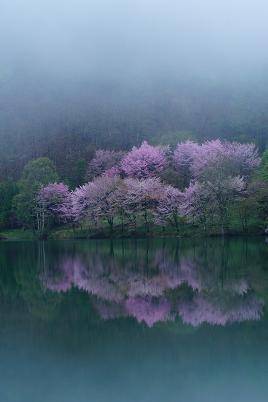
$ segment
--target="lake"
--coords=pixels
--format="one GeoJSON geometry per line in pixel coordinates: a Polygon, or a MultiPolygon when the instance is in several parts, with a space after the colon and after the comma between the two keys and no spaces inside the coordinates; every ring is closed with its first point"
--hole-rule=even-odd
{"type": "Polygon", "coordinates": [[[268,318],[266,306],[268,299],[268,244],[262,236],[257,238],[199,239],[110,240],[27,242],[0,242],[0,402],[178,402],[268,401],[268,318]]]}

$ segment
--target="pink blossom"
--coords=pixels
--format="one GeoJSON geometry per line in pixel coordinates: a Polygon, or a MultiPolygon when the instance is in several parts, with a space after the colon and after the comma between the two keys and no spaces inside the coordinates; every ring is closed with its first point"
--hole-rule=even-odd
{"type": "Polygon", "coordinates": [[[94,183],[90,182],[86,184],[77,188],[73,191],[71,195],[72,205],[73,216],[75,221],[79,221],[83,219],[88,214],[90,205],[90,201],[91,193],[94,187],[94,183]]]}
{"type": "Polygon", "coordinates": [[[197,182],[191,182],[188,188],[186,188],[183,194],[183,200],[180,205],[180,213],[185,216],[192,220],[197,220],[202,219],[205,215],[206,211],[211,208],[212,205],[209,192],[207,188],[203,185],[197,182]]]}
{"type": "Polygon", "coordinates": [[[66,222],[71,219],[72,215],[71,195],[68,188],[65,184],[61,183],[51,183],[41,188],[38,194],[37,199],[38,203],[43,209],[45,213],[50,214],[62,221],[66,222]]]}
{"type": "Polygon", "coordinates": [[[162,196],[164,189],[164,187],[159,178],[149,178],[140,180],[131,178],[124,180],[126,188],[126,193],[125,204],[127,209],[139,212],[143,212],[146,208],[147,209],[155,208],[158,204],[162,196]]]}
{"type": "Polygon", "coordinates": [[[176,148],[174,152],[174,161],[175,167],[180,171],[181,169],[184,173],[191,168],[192,165],[194,160],[200,149],[200,147],[197,143],[187,140],[189,141],[178,143],[176,148]]]}
{"type": "Polygon", "coordinates": [[[101,149],[96,151],[94,158],[90,161],[88,168],[88,178],[91,179],[101,175],[106,172],[111,172],[113,168],[114,169],[120,170],[118,168],[124,154],[122,151],[118,151],[104,150],[101,149]]]}
{"type": "Polygon", "coordinates": [[[162,147],[149,145],[145,140],[139,148],[133,147],[131,151],[124,157],[121,163],[121,167],[123,174],[129,177],[140,179],[159,175],[166,165],[167,164],[166,155],[167,149],[162,147]]]}
{"type": "Polygon", "coordinates": [[[166,224],[167,223],[174,226],[178,229],[179,225],[179,221],[178,220],[180,215],[181,207],[184,197],[183,193],[176,188],[169,185],[164,187],[163,190],[162,195],[159,200],[155,215],[156,217],[156,222],[162,224],[166,224]]]}
{"type": "Polygon", "coordinates": [[[195,151],[191,168],[193,176],[196,178],[201,178],[203,177],[211,179],[211,175],[240,176],[248,176],[260,163],[257,150],[254,144],[242,144],[234,142],[224,142],[218,139],[218,140],[207,141],[199,147],[198,151],[195,151]]]}
{"type": "Polygon", "coordinates": [[[92,221],[96,222],[101,219],[106,219],[111,226],[113,224],[113,220],[122,203],[122,196],[123,194],[121,190],[122,180],[117,176],[103,175],[75,190],[72,195],[73,205],[73,214],[78,221],[87,218],[92,221]]]}

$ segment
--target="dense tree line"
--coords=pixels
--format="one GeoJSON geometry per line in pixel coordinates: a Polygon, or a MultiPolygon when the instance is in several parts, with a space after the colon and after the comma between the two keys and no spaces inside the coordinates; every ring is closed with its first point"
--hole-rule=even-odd
{"type": "Polygon", "coordinates": [[[252,230],[264,231],[267,225],[268,211],[268,165],[267,150],[261,159],[255,145],[217,140],[206,141],[200,144],[190,140],[178,143],[175,147],[167,145],[151,145],[145,141],[138,147],[134,146],[130,151],[119,151],[99,149],[89,161],[84,172],[84,179],[82,184],[75,187],[61,181],[54,165],[48,158],[39,158],[27,163],[17,184],[6,182],[0,185],[7,190],[2,191],[0,216],[2,228],[15,226],[31,228],[42,236],[55,227],[64,225],[71,228],[86,228],[88,232],[100,231],[109,226],[110,233],[117,232],[124,233],[142,226],[148,233],[155,227],[171,229],[179,234],[184,226],[200,229],[206,233],[225,233],[233,229],[235,225],[245,232],[252,230]]]}
{"type": "Polygon", "coordinates": [[[175,144],[188,138],[200,142],[217,137],[242,142],[255,142],[262,153],[267,145],[267,80],[239,82],[221,84],[210,81],[196,83],[190,82],[168,82],[166,75],[163,87],[155,83],[135,83],[132,89],[100,84],[85,86],[83,92],[74,93],[73,91],[66,96],[66,88],[51,88],[51,93],[56,93],[53,97],[36,88],[37,93],[30,95],[26,90],[34,84],[24,79],[21,84],[14,87],[12,95],[4,92],[5,86],[1,86],[3,101],[0,110],[0,180],[8,178],[18,180],[22,169],[27,162],[38,157],[48,157],[55,165],[61,180],[67,181],[72,188],[83,183],[85,166],[97,149],[127,150],[140,144],[143,139],[155,144],[175,144]],[[73,169],[69,169],[71,163],[73,169]]]}

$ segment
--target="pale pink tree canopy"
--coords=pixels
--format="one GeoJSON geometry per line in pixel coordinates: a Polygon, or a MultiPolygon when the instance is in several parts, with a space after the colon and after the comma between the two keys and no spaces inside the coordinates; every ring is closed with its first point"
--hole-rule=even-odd
{"type": "Polygon", "coordinates": [[[183,195],[184,195],[180,210],[181,214],[187,217],[191,223],[192,222],[201,223],[205,225],[209,218],[210,222],[213,217],[219,219],[222,227],[222,229],[228,217],[228,207],[236,201],[243,193],[245,189],[245,183],[243,178],[238,176],[239,177],[232,177],[222,178],[222,180],[202,182],[195,181],[190,183],[189,187],[185,189],[183,195]]]}
{"type": "Polygon", "coordinates": [[[174,187],[169,185],[170,186],[165,186],[163,190],[162,195],[159,200],[159,202],[156,211],[156,223],[166,224],[167,223],[174,226],[178,229],[178,224],[179,226],[178,220],[181,213],[181,206],[184,199],[184,195],[181,191],[174,187]]]}
{"type": "Polygon", "coordinates": [[[248,176],[260,164],[260,160],[255,144],[242,144],[234,142],[224,142],[220,140],[214,140],[212,141],[208,141],[199,146],[199,150],[195,154],[191,168],[193,176],[196,178],[208,177],[212,175],[231,176],[248,176]]]}
{"type": "Polygon", "coordinates": [[[235,142],[222,141],[218,139],[214,140],[208,141],[200,145],[191,141],[187,141],[184,143],[179,143],[174,152],[174,163],[177,169],[186,172],[189,170],[192,177],[198,179],[206,178],[217,175],[226,176],[248,176],[260,164],[260,160],[256,146],[253,144],[242,144],[235,142]]]}
{"type": "Polygon", "coordinates": [[[131,178],[125,180],[126,191],[125,200],[125,206],[127,210],[134,212],[142,212],[151,210],[155,210],[162,196],[164,190],[164,186],[161,182],[159,178],[150,177],[145,179],[140,180],[131,178]]]}
{"type": "Polygon", "coordinates": [[[37,199],[38,203],[43,208],[45,212],[50,214],[57,218],[61,221],[67,221],[71,219],[72,215],[72,210],[71,195],[68,186],[62,183],[51,183],[46,186],[42,187],[38,194],[37,199]]]}
{"type": "Polygon", "coordinates": [[[118,168],[121,161],[124,155],[124,152],[120,151],[108,150],[106,150],[101,149],[96,151],[95,155],[88,165],[87,178],[92,179],[103,174],[104,173],[108,171],[109,173],[113,172],[117,168],[116,172],[119,173],[119,169],[118,168]]]}
{"type": "Polygon", "coordinates": [[[90,202],[91,192],[94,185],[92,182],[89,182],[84,185],[77,188],[72,192],[71,196],[72,204],[72,208],[74,221],[78,222],[85,218],[88,214],[89,212],[90,202]]]}
{"type": "Polygon", "coordinates": [[[200,145],[189,141],[178,145],[174,153],[174,162],[178,170],[188,168],[184,174],[188,173],[192,181],[184,192],[184,201],[182,204],[182,213],[189,217],[193,221],[201,221],[204,225],[208,217],[211,223],[213,217],[220,221],[222,233],[224,233],[224,228],[228,223],[228,219],[229,207],[245,192],[248,180],[251,174],[260,164],[260,159],[256,148],[254,144],[242,144],[235,142],[222,141],[218,139],[216,140],[208,141],[200,145]]]}
{"type": "Polygon", "coordinates": [[[121,163],[121,169],[124,175],[128,177],[136,178],[140,179],[159,175],[166,165],[167,163],[166,152],[167,154],[167,149],[163,147],[149,145],[145,140],[139,148],[133,147],[131,151],[124,157],[121,163]]]}
{"type": "Polygon", "coordinates": [[[101,175],[94,180],[75,190],[72,195],[73,201],[73,207],[74,215],[78,221],[86,217],[96,222],[102,219],[106,219],[111,225],[118,210],[122,203],[121,199],[122,193],[121,191],[122,179],[118,176],[101,175]]]}
{"type": "Polygon", "coordinates": [[[191,182],[188,188],[185,189],[184,194],[183,201],[181,204],[180,212],[184,215],[197,220],[204,214],[207,207],[210,207],[209,200],[209,195],[205,187],[201,184],[197,182],[191,182]]]}
{"type": "Polygon", "coordinates": [[[176,149],[175,148],[173,159],[174,157],[174,163],[177,169],[186,171],[186,169],[190,169],[190,168],[193,163],[196,154],[199,150],[199,145],[196,143],[192,141],[188,140],[188,141],[178,143],[176,149]]]}
{"type": "Polygon", "coordinates": [[[116,176],[102,175],[104,176],[99,177],[94,180],[90,195],[89,207],[98,220],[101,219],[106,219],[111,224],[117,212],[120,204],[119,198],[120,192],[120,188],[122,181],[120,177],[116,176]]]}
{"type": "Polygon", "coordinates": [[[261,164],[255,144],[243,144],[216,139],[200,144],[190,141],[177,144],[173,157],[173,164],[180,180],[174,181],[184,189],[183,193],[176,187],[164,184],[160,179],[167,170],[170,157],[169,147],[153,146],[144,141],[140,147],[134,147],[126,154],[120,151],[98,150],[89,165],[89,170],[92,180],[70,192],[67,186],[62,183],[52,183],[42,188],[38,196],[38,202],[46,213],[52,215],[60,221],[66,221],[81,222],[86,219],[95,224],[106,221],[112,229],[115,218],[120,217],[122,232],[126,221],[137,224],[137,217],[142,216],[149,231],[149,222],[164,225],[173,225],[178,229],[179,217],[187,217],[190,222],[201,223],[205,229],[207,222],[220,222],[222,233],[228,225],[228,214],[235,202],[246,196],[249,183],[252,173],[261,164]]]}

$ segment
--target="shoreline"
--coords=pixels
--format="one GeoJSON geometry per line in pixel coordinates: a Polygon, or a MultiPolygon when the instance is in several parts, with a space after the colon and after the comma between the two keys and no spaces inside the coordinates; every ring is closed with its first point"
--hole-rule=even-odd
{"type": "Polygon", "coordinates": [[[179,234],[175,232],[169,231],[164,233],[155,231],[148,233],[140,232],[126,233],[123,235],[115,232],[113,236],[106,233],[92,233],[92,235],[86,235],[78,232],[74,234],[72,230],[61,230],[52,232],[47,236],[41,239],[30,230],[14,229],[4,230],[0,232],[0,242],[13,241],[41,241],[58,240],[56,241],[65,240],[130,240],[141,239],[168,238],[187,239],[192,238],[196,239],[209,238],[225,238],[225,239],[237,237],[263,237],[267,236],[264,231],[259,230],[246,232],[231,231],[223,235],[220,233],[206,233],[206,234],[196,230],[190,230],[186,233],[179,234]]]}

